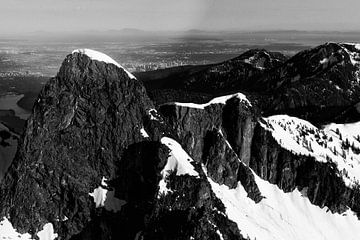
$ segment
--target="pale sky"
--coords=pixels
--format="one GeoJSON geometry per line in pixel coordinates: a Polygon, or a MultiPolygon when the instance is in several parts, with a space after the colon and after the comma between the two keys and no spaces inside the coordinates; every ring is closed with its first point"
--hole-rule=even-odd
{"type": "Polygon", "coordinates": [[[104,30],[128,28],[136,28],[146,30],[185,30],[192,29],[215,30],[338,30],[346,31],[351,30],[360,31],[360,0],[354,0],[228,0],[102,0],[0,0],[0,33],[19,33],[37,31],[71,31],[104,30]]]}

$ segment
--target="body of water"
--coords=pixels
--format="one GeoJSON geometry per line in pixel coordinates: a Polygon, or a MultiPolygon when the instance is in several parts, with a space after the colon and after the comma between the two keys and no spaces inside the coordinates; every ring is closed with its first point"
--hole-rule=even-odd
{"type": "Polygon", "coordinates": [[[13,110],[15,113],[15,115],[22,119],[26,120],[30,115],[30,112],[18,106],[17,102],[25,95],[21,94],[17,95],[15,94],[8,94],[0,96],[0,110],[13,110]]]}

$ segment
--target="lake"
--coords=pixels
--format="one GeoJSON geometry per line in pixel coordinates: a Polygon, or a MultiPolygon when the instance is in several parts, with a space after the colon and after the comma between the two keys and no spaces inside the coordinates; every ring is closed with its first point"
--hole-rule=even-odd
{"type": "Polygon", "coordinates": [[[17,102],[25,95],[22,94],[8,94],[0,96],[0,110],[10,110],[10,109],[14,111],[16,116],[17,116],[22,119],[25,120],[30,116],[30,112],[18,106],[17,102]]]}

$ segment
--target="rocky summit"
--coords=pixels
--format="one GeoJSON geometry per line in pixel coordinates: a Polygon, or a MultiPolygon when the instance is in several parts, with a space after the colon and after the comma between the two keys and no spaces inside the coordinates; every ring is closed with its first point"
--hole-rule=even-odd
{"type": "MultiPolygon", "coordinates": [[[[299,53],[291,58],[264,50],[252,50],[226,62],[205,66],[195,66],[160,74],[152,72],[150,77],[143,74],[137,78],[108,56],[90,49],[75,50],[65,58],[56,76],[48,81],[39,95],[25,129],[19,141],[17,151],[0,184],[0,239],[75,240],[102,240],[115,239],[148,240],[199,239],[228,240],[232,239],[271,240],[335,239],[358,240],[360,235],[360,123],[358,107],[360,90],[359,79],[360,45],[345,43],[329,43],[299,53]]],[[[4,148],[9,138],[5,132],[0,136],[4,148]]]]}

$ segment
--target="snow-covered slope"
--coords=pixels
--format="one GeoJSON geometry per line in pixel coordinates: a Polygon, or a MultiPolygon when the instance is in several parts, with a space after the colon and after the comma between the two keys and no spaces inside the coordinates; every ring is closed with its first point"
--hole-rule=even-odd
{"type": "Polygon", "coordinates": [[[343,139],[348,139],[350,142],[350,144],[358,144],[360,139],[360,122],[356,122],[354,123],[340,124],[332,123],[325,126],[324,129],[327,132],[331,131],[336,132],[341,135],[343,139]]]}
{"type": "Polygon", "coordinates": [[[287,115],[277,115],[262,119],[265,121],[260,121],[261,126],[271,132],[276,141],[283,147],[296,154],[312,156],[318,161],[323,162],[332,162],[336,164],[338,170],[338,174],[342,177],[346,185],[351,186],[359,184],[360,180],[360,123],[348,124],[331,124],[323,129],[319,129],[307,121],[295,117],[291,117],[287,115]]]}
{"type": "Polygon", "coordinates": [[[131,79],[136,79],[136,77],[123,67],[113,59],[107,55],[103,53],[90,49],[77,49],[73,51],[72,54],[77,53],[83,54],[89,57],[90,59],[107,63],[116,65],[118,67],[124,70],[131,79]]]}
{"type": "Polygon", "coordinates": [[[351,240],[355,240],[359,239],[360,233],[360,222],[352,211],[349,210],[342,214],[333,214],[325,208],[321,208],[312,204],[307,197],[297,190],[289,193],[285,193],[276,186],[260,178],[253,173],[257,184],[261,193],[265,198],[256,204],[254,201],[247,197],[247,193],[239,181],[237,188],[231,189],[225,185],[220,185],[208,178],[214,192],[218,198],[222,201],[225,206],[227,216],[238,225],[242,235],[252,240],[302,240],[306,239],[319,240],[337,240],[342,239],[351,240]]]}
{"type": "Polygon", "coordinates": [[[171,190],[166,187],[167,183],[167,177],[169,176],[170,172],[175,171],[177,176],[184,175],[189,174],[187,175],[198,177],[199,173],[195,171],[195,170],[191,162],[193,162],[192,158],[186,153],[178,142],[168,137],[163,137],[160,142],[165,145],[170,149],[170,153],[165,166],[161,172],[162,178],[158,185],[160,186],[159,193],[161,194],[165,194],[171,190]]]}

